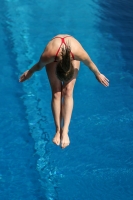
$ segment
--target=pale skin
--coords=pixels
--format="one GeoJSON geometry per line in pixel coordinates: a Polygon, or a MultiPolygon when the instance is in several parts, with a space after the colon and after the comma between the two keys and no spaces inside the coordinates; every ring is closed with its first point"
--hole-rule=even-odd
{"type": "MultiPolygon", "coordinates": [[[[94,74],[96,78],[103,86],[108,87],[109,85],[109,80],[102,74],[100,72],[97,67],[91,59],[88,54],[81,45],[73,36],[65,38],[65,43],[69,44],[71,48],[71,52],[72,52],[74,56],[74,61],[72,58],[72,62],[75,70],[73,78],[68,82],[61,82],[57,77],[55,71],[58,63],[59,62],[54,62],[55,56],[56,53],[61,43],[61,39],[60,38],[56,38],[50,41],[47,45],[38,62],[32,67],[21,75],[19,81],[22,82],[30,78],[35,72],[40,70],[44,67],[46,67],[46,70],[50,84],[52,93],[52,100],[51,104],[55,125],[55,130],[56,128],[54,139],[53,137],[53,141],[56,145],[60,145],[63,148],[67,147],[70,143],[70,140],[68,135],[69,127],[70,122],[73,108],[73,91],[80,65],[80,61],[84,63],[94,74]]],[[[61,48],[57,58],[58,61],[61,59],[60,52],[61,54],[61,48]]],[[[60,35],[55,36],[62,37],[68,36],[64,34],[60,34],[60,35]]],[[[62,46],[63,47],[64,43],[62,46]]]]}

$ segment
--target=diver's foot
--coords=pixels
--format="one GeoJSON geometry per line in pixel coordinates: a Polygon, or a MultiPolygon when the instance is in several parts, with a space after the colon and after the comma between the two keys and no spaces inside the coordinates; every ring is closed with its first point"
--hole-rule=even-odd
{"type": "Polygon", "coordinates": [[[61,146],[62,148],[66,148],[70,143],[69,137],[68,134],[68,130],[66,131],[67,130],[62,130],[61,137],[61,146]]]}
{"type": "Polygon", "coordinates": [[[53,139],[53,143],[57,145],[60,145],[60,131],[57,131],[53,139]]]}

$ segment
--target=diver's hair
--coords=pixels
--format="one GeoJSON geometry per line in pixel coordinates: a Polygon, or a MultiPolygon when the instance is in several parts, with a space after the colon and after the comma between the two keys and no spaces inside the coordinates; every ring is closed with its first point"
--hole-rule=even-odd
{"type": "Polygon", "coordinates": [[[58,79],[61,81],[67,82],[71,80],[74,74],[74,68],[72,64],[70,55],[71,49],[69,45],[68,45],[66,46],[64,47],[66,48],[62,48],[61,57],[61,59],[57,65],[56,70],[56,74],[58,79]]]}

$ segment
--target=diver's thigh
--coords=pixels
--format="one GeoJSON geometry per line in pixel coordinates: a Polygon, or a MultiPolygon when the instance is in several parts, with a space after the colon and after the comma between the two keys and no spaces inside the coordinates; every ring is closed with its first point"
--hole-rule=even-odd
{"type": "Polygon", "coordinates": [[[51,63],[46,65],[46,70],[49,81],[52,89],[54,88],[58,88],[61,89],[61,81],[57,78],[56,73],[56,65],[58,64],[54,63],[51,63]]]}
{"type": "Polygon", "coordinates": [[[79,69],[80,65],[80,61],[76,60],[73,60],[72,63],[74,67],[75,68],[79,69]]]}
{"type": "Polygon", "coordinates": [[[67,82],[64,82],[63,84],[63,88],[65,88],[65,87],[73,89],[74,86],[76,81],[77,76],[79,71],[80,65],[80,61],[73,60],[75,61],[72,61],[74,68],[74,75],[71,81],[67,82]]]}
{"type": "Polygon", "coordinates": [[[73,79],[75,79],[75,82],[80,68],[80,61],[75,60],[73,61],[72,62],[72,63],[74,67],[74,74],[73,79]]]}

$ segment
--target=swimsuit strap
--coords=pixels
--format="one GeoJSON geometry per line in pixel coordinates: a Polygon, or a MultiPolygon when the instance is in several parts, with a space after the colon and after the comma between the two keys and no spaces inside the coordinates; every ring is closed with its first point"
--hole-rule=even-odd
{"type": "MultiPolygon", "coordinates": [[[[64,39],[67,37],[72,37],[70,36],[66,36],[62,38],[63,37],[57,37],[59,36],[55,37],[52,39],[59,38],[61,39],[61,43],[56,53],[54,62],[57,62],[57,57],[59,52],[62,45],[62,44],[66,44],[64,45],[67,46],[64,39]]],[[[72,52],[70,52],[72,56],[73,60],[74,58],[74,56],[72,52]]]]}

